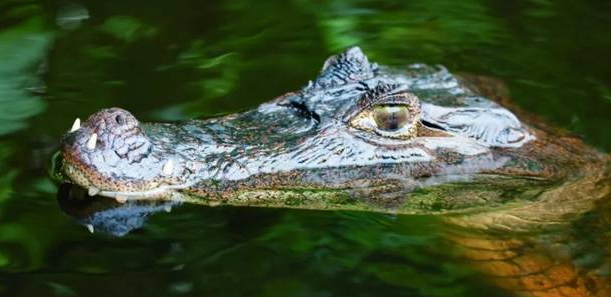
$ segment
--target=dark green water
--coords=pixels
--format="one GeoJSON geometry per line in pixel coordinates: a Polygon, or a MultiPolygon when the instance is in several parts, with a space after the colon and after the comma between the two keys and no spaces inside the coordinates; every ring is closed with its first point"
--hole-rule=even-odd
{"type": "MultiPolygon", "coordinates": [[[[184,206],[168,214],[157,214],[142,228],[120,238],[89,232],[66,216],[56,202],[57,187],[48,176],[49,162],[59,138],[78,116],[83,118],[103,107],[117,106],[130,110],[142,121],[165,121],[199,117],[243,110],[300,87],[315,76],[327,56],[351,45],[359,45],[371,60],[384,64],[430,63],[446,65],[451,71],[477,73],[499,77],[508,83],[514,99],[521,107],[584,137],[586,142],[609,153],[611,146],[611,1],[488,1],[484,0],[404,1],[179,1],[5,1],[0,2],[0,296],[465,296],[498,296],[503,294],[453,249],[454,244],[441,237],[444,226],[434,217],[400,217],[378,214],[184,206]]],[[[606,273],[598,264],[606,262],[609,247],[594,234],[608,233],[606,226],[591,228],[587,220],[574,225],[568,246],[580,246],[596,255],[586,259],[575,257],[576,263],[606,273]]]]}

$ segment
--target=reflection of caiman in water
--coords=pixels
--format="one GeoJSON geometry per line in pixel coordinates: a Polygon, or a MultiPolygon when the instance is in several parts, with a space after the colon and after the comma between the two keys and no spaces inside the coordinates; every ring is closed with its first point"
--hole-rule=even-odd
{"type": "Polygon", "coordinates": [[[89,194],[115,198],[92,203],[72,213],[93,227],[121,234],[141,224],[141,218],[152,212],[167,209],[172,202],[296,208],[365,210],[395,213],[440,215],[455,227],[456,233],[447,235],[498,285],[525,296],[611,296],[608,280],[599,273],[580,267],[551,243],[538,239],[542,231],[570,225],[595,209],[609,193],[609,156],[598,152],[567,133],[550,127],[514,109],[525,122],[521,122],[512,112],[503,86],[493,79],[469,75],[455,76],[440,67],[413,65],[400,69],[389,68],[370,63],[357,47],[327,59],[320,75],[300,91],[286,94],[251,111],[208,120],[192,120],[173,124],[139,123],[129,112],[116,108],[99,111],[81,125],[77,122],[61,141],[62,173],[66,180],[86,189],[89,194]]]}

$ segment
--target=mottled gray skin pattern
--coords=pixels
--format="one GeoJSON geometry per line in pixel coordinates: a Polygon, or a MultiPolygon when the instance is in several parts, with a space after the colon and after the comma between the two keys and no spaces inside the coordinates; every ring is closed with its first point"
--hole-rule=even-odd
{"type": "MultiPolygon", "coordinates": [[[[523,185],[542,184],[568,176],[570,167],[579,167],[581,163],[569,158],[552,158],[565,143],[553,139],[544,132],[520,122],[512,112],[477,93],[444,68],[417,64],[398,68],[387,68],[370,62],[358,47],[354,47],[328,59],[318,77],[299,91],[286,94],[251,111],[208,120],[191,120],[172,124],[140,123],[127,111],[116,108],[103,110],[91,116],[77,131],[66,134],[61,142],[65,174],[69,180],[83,187],[101,189],[100,195],[124,199],[204,197],[207,201],[235,203],[230,199],[240,192],[262,190],[338,190],[385,207],[400,207],[411,191],[451,183],[483,181],[487,183],[497,182],[515,187],[515,179],[523,185]],[[419,101],[409,103],[417,112],[415,134],[406,138],[398,138],[381,131],[355,128],[350,121],[378,104],[404,104],[404,94],[416,95],[419,101]],[[86,146],[93,133],[97,133],[98,139],[93,150],[86,146]],[[171,173],[163,170],[168,160],[172,160],[171,173]]],[[[597,152],[584,151],[585,158],[599,159],[597,152]]]]}

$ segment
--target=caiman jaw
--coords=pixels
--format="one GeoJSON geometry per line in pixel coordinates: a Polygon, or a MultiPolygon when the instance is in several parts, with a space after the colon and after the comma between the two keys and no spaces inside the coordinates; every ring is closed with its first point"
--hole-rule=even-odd
{"type": "Polygon", "coordinates": [[[87,189],[90,196],[99,195],[114,197],[121,202],[131,198],[142,198],[171,197],[174,190],[181,188],[183,183],[178,176],[174,160],[170,158],[162,158],[163,154],[156,153],[153,142],[146,135],[135,118],[127,111],[116,108],[103,110],[93,115],[81,125],[80,119],[76,119],[70,130],[61,141],[61,152],[64,159],[63,171],[71,181],[87,189]]]}

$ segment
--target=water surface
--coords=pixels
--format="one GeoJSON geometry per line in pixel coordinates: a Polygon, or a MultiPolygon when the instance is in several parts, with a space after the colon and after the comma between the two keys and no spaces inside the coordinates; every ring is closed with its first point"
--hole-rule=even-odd
{"type": "MultiPolygon", "coordinates": [[[[583,137],[587,143],[609,152],[611,147],[611,1],[488,1],[484,0],[398,1],[147,1],[4,1],[0,5],[0,296],[488,296],[508,293],[495,287],[471,262],[456,251],[456,243],[441,235],[451,231],[435,217],[359,213],[261,209],[182,207],[154,216],[141,228],[121,237],[89,232],[60,211],[56,198],[57,187],[49,177],[51,155],[57,150],[57,141],[76,117],[84,118],[101,108],[116,106],[128,109],[142,121],[167,121],[210,116],[248,109],[286,92],[300,88],[316,75],[326,57],[352,45],[359,45],[371,60],[384,64],[399,65],[418,62],[444,65],[452,71],[485,74],[505,80],[517,105],[583,137]]],[[[562,248],[567,248],[576,265],[605,276],[609,248],[604,240],[609,228],[600,224],[603,214],[591,213],[562,231],[562,248]]]]}

